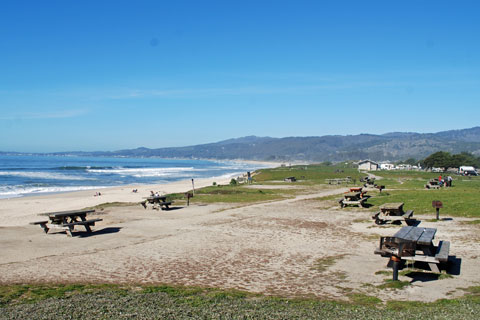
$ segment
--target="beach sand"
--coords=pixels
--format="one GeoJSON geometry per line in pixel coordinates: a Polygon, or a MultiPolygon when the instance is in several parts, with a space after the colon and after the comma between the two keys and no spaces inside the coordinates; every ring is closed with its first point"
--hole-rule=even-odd
{"type": "MultiPolygon", "coordinates": [[[[188,285],[237,289],[273,295],[318,297],[344,299],[352,292],[376,296],[382,299],[429,301],[463,295],[464,291],[460,289],[479,284],[478,261],[480,246],[478,225],[462,223],[466,220],[458,218],[448,221],[433,222],[423,221],[421,226],[438,228],[436,239],[452,241],[450,254],[462,259],[461,274],[447,279],[437,280],[427,276],[412,278],[401,276],[401,280],[413,282],[402,291],[376,288],[391,276],[376,273],[386,269],[386,259],[374,254],[380,235],[389,236],[397,230],[399,226],[376,226],[365,209],[340,209],[336,201],[319,201],[317,197],[342,194],[347,189],[324,186],[313,187],[310,194],[299,195],[295,198],[258,204],[203,204],[193,201],[190,206],[176,205],[169,211],[145,209],[139,204],[121,207],[108,207],[92,216],[104,220],[95,225],[93,233],[75,232],[73,237],[67,237],[65,233],[52,231],[46,234],[37,226],[27,224],[40,219],[36,213],[83,208],[107,202],[138,202],[152,190],[164,193],[183,192],[191,189],[191,180],[166,185],[125,187],[100,190],[102,197],[93,196],[96,191],[90,191],[0,200],[0,283],[107,283],[188,285]],[[132,193],[132,188],[137,188],[139,193],[132,193]]],[[[196,187],[213,184],[211,179],[195,182],[196,187]]],[[[229,181],[215,181],[222,184],[229,181]]]]}

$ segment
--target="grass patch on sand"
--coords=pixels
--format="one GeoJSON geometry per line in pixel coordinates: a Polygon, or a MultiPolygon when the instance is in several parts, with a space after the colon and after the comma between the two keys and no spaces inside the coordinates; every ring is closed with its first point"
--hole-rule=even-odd
{"type": "MultiPolygon", "coordinates": [[[[234,186],[230,185],[218,185],[201,188],[196,190],[195,191],[194,197],[190,199],[190,203],[253,203],[260,202],[290,198],[294,196],[296,192],[295,190],[281,189],[257,189],[249,188],[244,185],[238,185],[234,186]]],[[[185,194],[170,194],[166,196],[168,201],[179,199],[185,199],[185,194]]]]}
{"type": "Polygon", "coordinates": [[[429,303],[419,302],[389,301],[384,305],[378,297],[355,293],[347,293],[348,302],[324,299],[309,298],[301,299],[266,296],[239,291],[192,287],[156,286],[85,285],[18,285],[0,286],[0,319],[63,319],[67,318],[78,319],[128,319],[132,318],[145,319],[308,319],[357,319],[361,318],[378,319],[458,319],[476,319],[480,311],[480,287],[464,288],[465,296],[457,299],[444,299],[429,303]]]}
{"type": "Polygon", "coordinates": [[[322,258],[316,260],[312,268],[312,269],[317,271],[320,272],[325,272],[330,266],[334,265],[337,261],[338,260],[344,257],[346,255],[336,255],[334,256],[330,256],[322,258]]]}
{"type": "Polygon", "coordinates": [[[409,281],[405,281],[395,280],[395,281],[391,279],[385,279],[384,282],[384,284],[378,285],[377,288],[382,289],[400,289],[398,290],[405,288],[405,287],[410,285],[410,283],[409,281]]]}
{"type": "Polygon", "coordinates": [[[119,207],[138,206],[139,204],[140,203],[128,202],[106,202],[108,203],[104,203],[91,207],[84,208],[84,210],[91,210],[102,211],[108,208],[115,207],[119,207]]]}

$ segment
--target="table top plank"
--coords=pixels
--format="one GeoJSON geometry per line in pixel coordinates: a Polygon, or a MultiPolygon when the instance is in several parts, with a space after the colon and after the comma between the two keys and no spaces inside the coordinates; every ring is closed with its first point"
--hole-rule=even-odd
{"type": "Polygon", "coordinates": [[[404,204],[403,202],[399,202],[397,203],[386,203],[380,206],[380,209],[387,210],[398,210],[402,208],[404,204]]]}
{"type": "Polygon", "coordinates": [[[68,216],[81,215],[95,212],[95,210],[90,210],[92,209],[88,210],[75,210],[65,211],[53,212],[41,213],[38,215],[47,216],[54,216],[58,217],[63,216],[68,216]]]}
{"type": "Polygon", "coordinates": [[[399,238],[404,239],[404,238],[410,231],[410,227],[403,227],[392,236],[395,237],[399,238]]]}
{"type": "Polygon", "coordinates": [[[432,228],[424,228],[424,231],[420,237],[417,241],[418,244],[425,245],[430,245],[434,237],[437,230],[438,229],[432,228]]]}
{"type": "Polygon", "coordinates": [[[433,228],[425,228],[410,226],[402,227],[399,231],[394,234],[394,236],[403,240],[416,242],[421,245],[430,245],[436,233],[437,229],[433,228]]]}

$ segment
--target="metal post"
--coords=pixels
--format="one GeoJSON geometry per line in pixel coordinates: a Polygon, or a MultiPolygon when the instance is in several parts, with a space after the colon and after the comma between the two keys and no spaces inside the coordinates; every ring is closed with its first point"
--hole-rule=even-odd
{"type": "Polygon", "coordinates": [[[195,194],[194,181],[193,177],[192,180],[191,178],[192,184],[193,194],[195,194]]]}
{"type": "Polygon", "coordinates": [[[400,259],[397,257],[396,256],[392,256],[391,258],[393,266],[393,281],[397,281],[398,279],[398,274],[400,259]]]}
{"type": "Polygon", "coordinates": [[[436,210],[436,220],[439,220],[439,214],[440,208],[437,207],[436,210]]]}

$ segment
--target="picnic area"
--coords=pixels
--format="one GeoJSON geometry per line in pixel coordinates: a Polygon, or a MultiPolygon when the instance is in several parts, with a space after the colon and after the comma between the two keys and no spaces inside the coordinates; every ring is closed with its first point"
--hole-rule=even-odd
{"type": "MultiPolygon", "coordinates": [[[[121,194],[125,201],[110,201],[108,188],[102,191],[102,198],[88,196],[89,202],[107,199],[111,202],[76,209],[78,213],[84,210],[86,216],[63,220],[57,209],[43,211],[33,210],[31,215],[21,216],[2,229],[0,240],[3,261],[0,265],[0,282],[11,292],[25,292],[12,301],[5,295],[6,303],[13,311],[25,308],[48,308],[40,298],[31,305],[17,303],[48,288],[58,288],[59,300],[71,295],[64,292],[77,292],[72,299],[80,299],[95,291],[106,299],[125,283],[122,293],[134,291],[148,301],[147,292],[161,293],[165,299],[188,299],[185,292],[196,299],[208,299],[211,289],[235,304],[240,301],[235,292],[239,292],[245,304],[251,302],[249,295],[256,295],[260,304],[269,303],[269,297],[304,298],[320,309],[327,297],[341,308],[365,308],[359,301],[369,301],[368,313],[380,309],[378,316],[397,312],[383,304],[395,303],[419,314],[407,301],[435,304],[440,298],[467,302],[480,282],[477,257],[480,253],[478,226],[480,214],[476,206],[480,180],[456,181],[456,188],[431,193],[423,187],[429,178],[427,173],[396,172],[377,174],[386,188],[381,192],[377,189],[368,189],[370,207],[352,206],[340,207],[337,199],[353,192],[358,198],[365,190],[360,178],[362,174],[347,166],[310,165],[298,167],[263,169],[257,173],[253,184],[216,183],[196,189],[195,194],[188,188],[165,192],[163,202],[173,202],[181,209],[158,212],[150,209],[155,203],[146,202],[147,210],[140,203],[148,199],[148,186],[133,194],[130,188],[121,194]],[[372,216],[382,208],[390,210],[388,216],[399,217],[411,210],[420,224],[416,226],[372,223],[372,216]],[[70,223],[83,222],[96,219],[91,235],[82,224],[74,224],[73,237],[64,236],[70,231],[48,227],[55,221],[63,228],[70,223]],[[342,178],[346,174],[359,182],[355,185],[329,184],[326,179],[342,178]],[[392,281],[395,270],[387,265],[392,255],[400,259],[397,274],[398,280],[392,281]],[[432,200],[442,200],[441,219],[436,220],[432,200]],[[44,289],[29,290],[17,282],[19,278],[24,283],[40,283],[44,289]],[[28,224],[39,221],[46,216],[47,235],[39,226],[28,224]],[[290,176],[304,176],[293,184],[283,179],[290,176]],[[420,230],[426,230],[426,235],[411,239],[420,230]],[[395,244],[402,244],[401,254],[394,252],[395,244]],[[70,274],[71,267],[75,265],[75,277],[70,274]],[[58,283],[64,284],[69,290],[58,287],[58,283]],[[380,248],[385,251],[380,254],[373,253],[380,248]],[[403,244],[414,242],[414,247],[403,244]],[[194,197],[185,197],[190,191],[194,197]],[[101,288],[92,284],[105,284],[101,288]],[[37,213],[49,213],[41,217],[37,213]]],[[[27,210],[30,200],[33,207],[51,200],[33,197],[9,202],[4,214],[14,210],[27,210]]],[[[205,300],[208,306],[214,302],[205,300]]]]}

